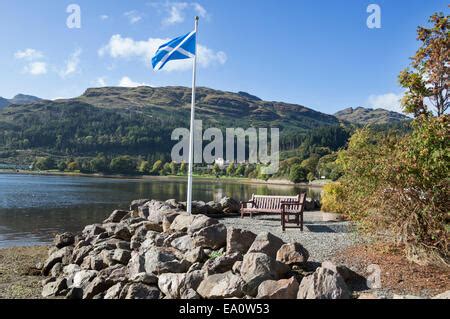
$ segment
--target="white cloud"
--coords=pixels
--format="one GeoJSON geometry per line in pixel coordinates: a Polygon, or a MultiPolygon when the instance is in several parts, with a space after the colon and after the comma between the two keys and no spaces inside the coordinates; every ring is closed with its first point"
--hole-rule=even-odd
{"type": "Polygon", "coordinates": [[[14,56],[17,59],[22,59],[30,61],[31,61],[44,58],[44,54],[41,52],[34,49],[28,48],[27,49],[20,51],[20,50],[15,53],[14,56]]]}
{"type": "Polygon", "coordinates": [[[126,12],[125,11],[124,16],[129,20],[130,24],[135,24],[142,20],[142,16],[138,11],[134,10],[126,12]]]}
{"type": "Polygon", "coordinates": [[[401,104],[400,102],[403,96],[403,94],[388,93],[384,94],[378,95],[370,95],[367,100],[367,106],[376,109],[376,108],[380,108],[401,113],[403,112],[402,109],[401,104]]]}
{"type": "Polygon", "coordinates": [[[167,2],[162,5],[167,15],[163,20],[162,23],[165,27],[166,26],[172,25],[184,22],[188,10],[195,12],[199,17],[206,18],[208,14],[206,9],[203,6],[196,2],[191,3],[185,2],[167,2]]]}
{"type": "MultiPolygon", "coordinates": [[[[149,68],[151,60],[159,46],[169,41],[171,39],[150,38],[146,41],[137,41],[131,38],[124,38],[119,34],[117,34],[112,36],[108,44],[101,48],[97,53],[101,56],[108,55],[115,59],[120,59],[141,58],[149,68]]],[[[227,57],[223,51],[215,51],[207,47],[198,44],[198,65],[201,67],[206,68],[212,65],[222,65],[226,63],[227,57]]],[[[192,62],[189,60],[178,60],[167,63],[163,70],[168,71],[180,71],[192,69],[192,62]]]]}
{"type": "Polygon", "coordinates": [[[78,67],[80,62],[80,56],[82,52],[82,50],[78,48],[71,54],[66,62],[65,68],[59,72],[60,76],[64,78],[80,71],[78,67]]]}
{"type": "Polygon", "coordinates": [[[94,82],[96,86],[101,87],[106,87],[107,85],[107,80],[106,82],[107,78],[105,77],[100,77],[96,79],[95,82],[94,82]]]}
{"type": "Polygon", "coordinates": [[[42,75],[47,73],[47,64],[44,62],[31,62],[24,68],[24,72],[33,75],[42,75]]]}
{"type": "Polygon", "coordinates": [[[136,82],[132,80],[127,76],[123,76],[125,77],[122,77],[118,84],[118,86],[123,87],[131,87],[146,86],[150,86],[150,85],[146,83],[142,83],[136,82]]]}
{"type": "Polygon", "coordinates": [[[104,15],[100,15],[100,19],[102,20],[106,20],[110,17],[108,15],[102,14],[104,15]]]}

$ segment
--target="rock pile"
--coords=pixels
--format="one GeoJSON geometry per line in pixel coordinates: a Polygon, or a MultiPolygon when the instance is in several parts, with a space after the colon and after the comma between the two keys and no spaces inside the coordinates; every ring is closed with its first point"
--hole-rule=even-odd
{"type": "Polygon", "coordinates": [[[194,299],[227,298],[259,298],[278,299],[301,298],[351,298],[352,294],[339,268],[328,262],[313,271],[307,271],[308,251],[299,243],[289,244],[270,233],[255,234],[250,231],[226,227],[217,220],[202,214],[209,213],[214,209],[216,213],[231,214],[239,210],[239,204],[231,199],[226,198],[218,203],[195,204],[195,215],[186,215],[183,204],[173,200],[166,201],[144,200],[133,201],[129,211],[115,210],[103,223],[86,226],[79,235],[65,233],[56,236],[48,257],[42,268],[42,274],[49,277],[43,281],[42,296],[47,297],[58,296],[75,299],[149,299],[172,298],[194,299]]]}

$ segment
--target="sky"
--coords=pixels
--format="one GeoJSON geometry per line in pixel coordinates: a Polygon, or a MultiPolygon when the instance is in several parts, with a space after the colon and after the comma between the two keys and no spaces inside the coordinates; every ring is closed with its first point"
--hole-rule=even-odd
{"type": "Polygon", "coordinates": [[[403,90],[398,84],[397,76],[409,63],[409,59],[417,49],[416,32],[417,25],[426,25],[429,16],[436,11],[448,12],[447,1],[435,0],[277,0],[200,0],[196,1],[118,0],[14,0],[0,0],[0,96],[10,98],[19,93],[29,94],[49,99],[79,97],[88,87],[149,85],[154,86],[191,85],[191,62],[187,60],[168,63],[162,71],[156,72],[151,69],[151,58],[159,45],[170,39],[190,32],[193,28],[195,15],[200,16],[198,36],[198,85],[232,92],[245,91],[266,100],[296,103],[330,114],[347,107],[359,106],[400,110],[399,103],[403,90]],[[379,20],[372,20],[374,11],[367,9],[370,4],[376,4],[380,10],[379,20]],[[369,28],[367,21],[370,15],[370,22],[380,22],[379,28],[369,28]]]}

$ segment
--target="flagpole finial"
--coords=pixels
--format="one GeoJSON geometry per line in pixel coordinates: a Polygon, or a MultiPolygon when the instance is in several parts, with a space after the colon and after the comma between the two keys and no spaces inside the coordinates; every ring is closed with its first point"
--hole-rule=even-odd
{"type": "Polygon", "coordinates": [[[199,16],[196,16],[195,19],[197,22],[199,20],[199,16]]]}

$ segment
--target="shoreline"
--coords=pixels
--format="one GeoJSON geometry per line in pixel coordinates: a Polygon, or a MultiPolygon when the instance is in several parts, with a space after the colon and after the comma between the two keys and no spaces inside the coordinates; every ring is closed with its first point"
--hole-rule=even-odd
{"type": "MultiPolygon", "coordinates": [[[[59,172],[55,171],[36,171],[20,170],[0,169],[0,174],[30,175],[43,176],[61,176],[76,177],[99,178],[104,178],[128,180],[139,180],[172,181],[187,181],[187,176],[161,176],[139,175],[108,174],[92,173],[94,174],[82,173],[59,172]]],[[[209,182],[239,183],[259,185],[271,185],[286,186],[299,187],[322,188],[328,181],[324,181],[319,183],[294,183],[284,179],[262,180],[237,177],[223,177],[217,178],[205,176],[194,176],[194,179],[209,182]]]]}

